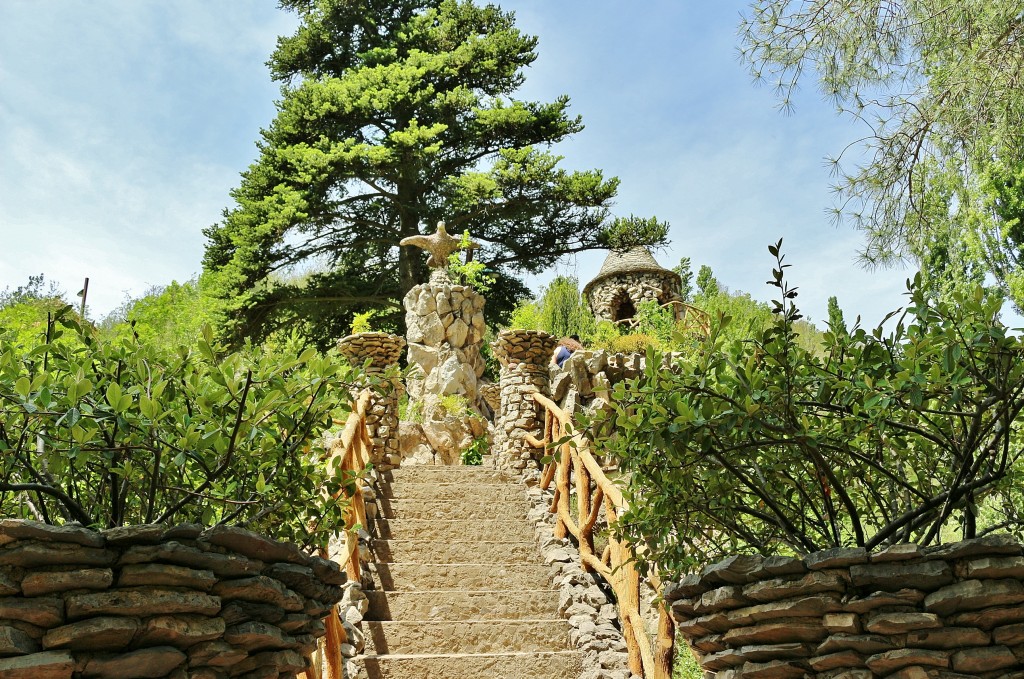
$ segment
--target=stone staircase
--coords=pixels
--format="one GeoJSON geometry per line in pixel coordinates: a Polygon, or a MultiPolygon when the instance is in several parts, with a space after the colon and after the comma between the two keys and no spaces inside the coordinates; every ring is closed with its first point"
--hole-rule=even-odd
{"type": "Polygon", "coordinates": [[[378,589],[367,591],[370,606],[363,624],[366,648],[355,664],[366,679],[470,679],[474,678],[573,679],[580,676],[581,654],[568,650],[568,624],[558,615],[558,592],[552,588],[549,567],[545,566],[535,545],[534,529],[526,520],[528,507],[522,487],[501,474],[482,467],[418,466],[383,472],[379,490],[374,549],[376,563],[370,567],[378,589]]]}

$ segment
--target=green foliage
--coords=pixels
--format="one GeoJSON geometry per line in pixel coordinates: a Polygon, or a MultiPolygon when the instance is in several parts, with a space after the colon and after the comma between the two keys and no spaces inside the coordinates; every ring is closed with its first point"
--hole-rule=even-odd
{"type": "MultiPolygon", "coordinates": [[[[0,327],[7,331],[9,340],[23,347],[31,347],[43,340],[47,335],[49,324],[55,314],[67,305],[62,292],[52,283],[47,287],[43,273],[36,276],[29,276],[28,283],[12,291],[7,287],[0,295],[0,327]]],[[[67,343],[69,338],[65,338],[62,342],[67,343]]]]}
{"type": "Polygon", "coordinates": [[[1009,528],[1020,534],[1021,524],[1008,523],[1021,512],[980,511],[1019,503],[1019,426],[1015,424],[1024,404],[1024,343],[998,322],[1001,300],[979,288],[948,301],[932,299],[921,287],[919,276],[909,285],[910,305],[897,314],[894,330],[852,328],[848,334],[826,333],[823,356],[800,346],[794,327],[801,317],[793,302],[798,292],[785,282],[783,258],[777,245],[769,248],[778,260],[771,283],[778,289],[773,322],[744,342],[724,338],[722,317],[691,360],[679,362],[672,371],[659,371],[660,356],[649,356],[647,373],[634,381],[616,386],[614,420],[619,436],[601,441],[602,453],[616,456],[629,481],[626,492],[630,507],[618,525],[624,536],[643,549],[643,559],[676,574],[731,552],[805,553],[829,547],[858,545],[873,549],[910,540],[926,546],[949,536],[954,528],[965,538],[993,528],[1009,528]]]}
{"type": "Polygon", "coordinates": [[[690,301],[693,292],[694,274],[692,270],[692,265],[691,258],[683,256],[680,260],[679,264],[675,267],[672,270],[680,276],[680,294],[682,301],[686,302],[690,301]]]}
{"type": "Polygon", "coordinates": [[[584,344],[590,344],[597,331],[597,323],[581,294],[575,277],[557,276],[543,290],[540,299],[520,302],[515,308],[510,316],[508,327],[516,329],[542,330],[558,337],[579,336],[584,344]]]}
{"type": "Polygon", "coordinates": [[[151,347],[162,353],[176,353],[180,346],[192,346],[202,338],[202,328],[213,320],[213,302],[205,293],[199,280],[194,279],[181,284],[175,281],[166,286],[153,286],[140,298],[127,300],[123,305],[101,324],[105,332],[118,336],[123,336],[134,333],[139,342],[151,347]]]}
{"type": "MultiPolygon", "coordinates": [[[[482,262],[470,259],[464,262],[460,253],[456,252],[449,256],[447,272],[456,283],[472,286],[478,293],[487,293],[490,289],[494,279],[488,272],[486,265],[482,262]]],[[[468,230],[464,230],[460,240],[460,250],[470,252],[471,244],[468,230]]]]}
{"type": "Polygon", "coordinates": [[[613,338],[608,345],[609,352],[617,353],[643,353],[649,348],[661,348],[661,345],[657,337],[641,333],[630,333],[613,338]]]}
{"type": "Polygon", "coordinates": [[[842,310],[839,306],[838,301],[836,296],[830,296],[827,301],[828,317],[828,326],[831,332],[835,334],[848,334],[848,330],[842,310]]]}
{"type": "Polygon", "coordinates": [[[698,293],[706,297],[711,297],[715,295],[719,292],[719,283],[715,278],[711,269],[708,265],[702,265],[699,270],[697,275],[696,282],[698,293]]]}
{"type": "MultiPolygon", "coordinates": [[[[741,28],[742,54],[755,78],[774,84],[782,107],[790,108],[790,96],[801,78],[816,77],[821,91],[840,111],[869,124],[871,132],[858,144],[850,144],[855,161],[844,162],[843,153],[832,160],[838,177],[836,219],[847,219],[868,236],[864,256],[868,262],[886,264],[908,256],[920,263],[924,288],[937,297],[971,290],[989,272],[1020,309],[1024,299],[1021,231],[1011,217],[989,202],[1004,172],[1018,175],[1024,153],[1024,29],[1019,0],[856,2],[852,0],[817,0],[801,3],[784,0],[754,0],[741,28]]],[[[1019,184],[1016,180],[996,203],[1007,207],[1018,200],[1019,184]]]]}
{"type": "Polygon", "coordinates": [[[350,330],[350,334],[354,335],[361,333],[372,332],[371,320],[377,315],[377,309],[372,309],[368,311],[354,314],[350,330]]]}
{"type": "Polygon", "coordinates": [[[694,657],[689,647],[688,642],[685,637],[678,635],[676,636],[675,654],[672,679],[703,679],[704,673],[694,657]]]}
{"type": "Polygon", "coordinates": [[[350,387],[357,375],[310,349],[302,351],[296,342],[285,343],[278,349],[250,347],[224,356],[207,329],[195,343],[168,353],[131,335],[109,337],[82,326],[67,306],[59,312],[48,340],[20,347],[7,331],[0,339],[0,515],[39,518],[56,524],[74,520],[96,528],[143,523],[224,523],[245,526],[270,536],[321,545],[340,524],[342,507],[330,496],[344,480],[326,466],[321,436],[348,405],[350,387]]]}
{"type": "Polygon", "coordinates": [[[604,349],[614,351],[613,344],[623,335],[622,326],[605,320],[597,322],[594,335],[588,340],[588,345],[595,349],[604,349]]]}
{"type": "Polygon", "coordinates": [[[486,308],[492,323],[504,319],[517,301],[528,294],[519,276],[545,270],[566,253],[664,237],[664,227],[655,220],[610,218],[609,210],[619,183],[597,171],[566,171],[549,147],[582,130],[581,118],[570,115],[567,96],[548,103],[513,99],[536,55],[537,40],[516,29],[513,15],[493,5],[479,6],[465,0],[404,0],[399,3],[286,0],[281,5],[296,12],[301,23],[295,34],[280,38],[268,66],[283,88],[276,119],[262,134],[259,159],[245,172],[221,223],[208,227],[204,269],[211,277],[222,333],[237,345],[245,337],[260,339],[278,327],[298,327],[310,341],[321,344],[340,335],[352,310],[388,306],[428,276],[420,250],[398,247],[399,241],[440,220],[469,231],[484,244],[477,257],[496,277],[486,308]],[[325,267],[297,284],[273,279],[273,273],[321,261],[325,267]]]}
{"type": "Polygon", "coordinates": [[[477,466],[482,465],[483,457],[489,451],[489,443],[486,436],[481,436],[474,439],[470,446],[460,453],[460,460],[463,465],[468,465],[477,466]]]}

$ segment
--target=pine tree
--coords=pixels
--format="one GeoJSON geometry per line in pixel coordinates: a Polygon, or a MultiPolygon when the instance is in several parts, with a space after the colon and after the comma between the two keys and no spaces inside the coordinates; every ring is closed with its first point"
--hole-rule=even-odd
{"type": "Polygon", "coordinates": [[[488,297],[488,312],[501,318],[527,292],[519,277],[551,266],[562,255],[601,247],[662,242],[667,226],[652,219],[613,219],[608,212],[619,182],[598,170],[568,172],[548,147],[583,129],[581,118],[570,115],[567,96],[545,103],[516,100],[513,95],[524,79],[523,69],[535,60],[537,39],[517,31],[512,13],[457,0],[282,0],[281,5],[298,13],[302,23],[294,35],[280,38],[269,63],[273,77],[283,83],[276,119],[262,134],[259,159],[243,174],[241,185],[232,193],[237,205],[209,230],[204,265],[220,303],[223,333],[231,339],[259,338],[280,327],[296,328],[321,345],[342,334],[354,312],[375,308],[390,310],[392,324],[401,325],[398,303],[406,291],[427,277],[422,251],[397,246],[401,238],[431,231],[443,219],[453,234],[467,229],[484,248],[476,255],[498,279],[488,297]]]}

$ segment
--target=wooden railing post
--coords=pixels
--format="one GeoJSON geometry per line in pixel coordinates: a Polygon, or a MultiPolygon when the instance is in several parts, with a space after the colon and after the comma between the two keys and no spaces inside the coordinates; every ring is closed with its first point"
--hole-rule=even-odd
{"type": "MultiPolygon", "coordinates": [[[[565,437],[570,422],[569,415],[544,394],[533,393],[531,398],[547,411],[542,440],[531,434],[525,437],[531,446],[548,448],[551,459],[541,475],[541,489],[547,489],[553,479],[555,483],[554,500],[550,509],[557,514],[555,537],[574,537],[579,547],[581,565],[585,570],[599,574],[609,583],[616,597],[620,623],[628,653],[629,668],[632,673],[650,679],[670,679],[674,654],[674,624],[664,605],[659,605],[659,623],[654,645],[649,637],[641,611],[640,578],[635,566],[635,553],[631,545],[609,534],[608,545],[599,558],[594,551],[593,531],[602,508],[608,525],[612,527],[626,507],[621,491],[608,478],[591,452],[589,441],[575,432],[555,450],[550,446],[565,437]],[[571,479],[575,479],[578,512],[574,517],[571,513],[571,479]]],[[[650,582],[656,592],[661,588],[656,576],[650,582]]]]}

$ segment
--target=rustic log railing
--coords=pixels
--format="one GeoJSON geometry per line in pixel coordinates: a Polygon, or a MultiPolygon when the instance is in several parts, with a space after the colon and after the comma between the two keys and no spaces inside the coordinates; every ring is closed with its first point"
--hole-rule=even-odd
{"type": "MultiPolygon", "coordinates": [[[[353,482],[338,492],[348,500],[345,510],[345,540],[346,552],[344,566],[349,580],[359,582],[361,578],[361,565],[359,557],[358,527],[367,527],[366,509],[362,491],[364,484],[361,474],[369,464],[372,445],[366,427],[366,417],[372,395],[368,388],[360,396],[344,424],[340,439],[326,463],[344,478],[354,478],[353,482]]],[[[326,632],[312,658],[312,665],[303,673],[298,675],[298,679],[343,679],[341,645],[347,642],[347,636],[337,615],[333,611],[325,620],[326,632]]]]}
{"type": "MultiPolygon", "coordinates": [[[[609,534],[608,543],[599,556],[595,551],[594,532],[602,509],[608,526],[612,526],[625,508],[625,502],[620,490],[610,481],[593,455],[588,441],[578,433],[568,434],[571,417],[551,400],[539,393],[532,396],[546,411],[543,440],[529,434],[526,439],[530,445],[548,448],[555,442],[566,439],[550,451],[553,459],[544,467],[540,488],[547,489],[554,480],[555,488],[550,511],[556,514],[555,537],[564,538],[571,534],[577,540],[582,569],[601,575],[609,584],[616,597],[619,617],[629,656],[629,665],[631,673],[651,679],[671,679],[674,651],[674,623],[665,606],[660,606],[658,630],[653,647],[647,632],[640,606],[640,579],[634,563],[634,553],[631,545],[609,534]],[[577,514],[573,517],[571,495],[576,495],[577,514]]],[[[650,582],[655,591],[661,590],[656,577],[650,582]]]]}

